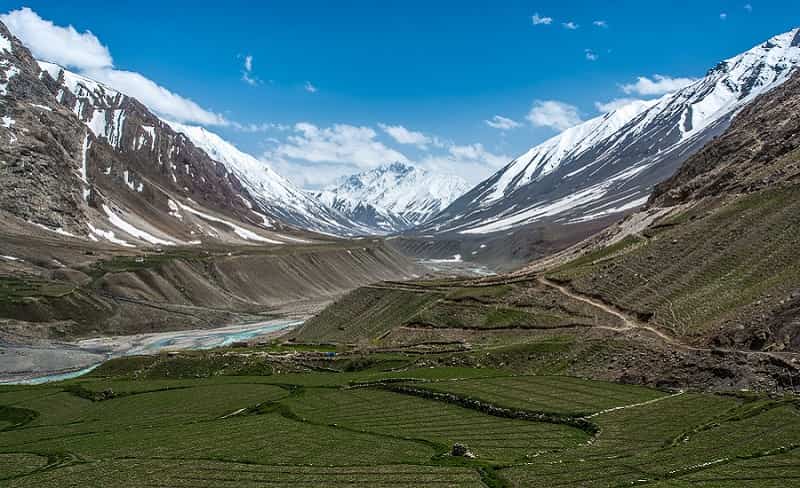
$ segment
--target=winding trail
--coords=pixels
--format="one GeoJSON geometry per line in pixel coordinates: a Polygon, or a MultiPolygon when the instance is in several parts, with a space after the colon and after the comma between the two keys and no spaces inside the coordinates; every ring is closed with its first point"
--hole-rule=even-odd
{"type": "Polygon", "coordinates": [[[721,348],[707,348],[692,346],[653,327],[645,324],[615,306],[589,296],[581,294],[541,275],[536,278],[540,283],[556,290],[568,297],[588,304],[620,319],[623,323],[623,327],[601,326],[592,327],[619,332],[623,332],[635,330],[641,330],[653,334],[666,343],[680,349],[687,351],[708,353],[715,352],[741,354],[747,356],[761,356],[781,361],[788,368],[799,369],[791,360],[800,357],[800,353],[788,352],[756,351],[752,350],[721,348]]]}

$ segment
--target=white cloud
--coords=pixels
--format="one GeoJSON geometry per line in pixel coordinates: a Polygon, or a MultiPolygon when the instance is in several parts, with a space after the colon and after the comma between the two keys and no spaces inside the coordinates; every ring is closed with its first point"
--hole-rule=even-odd
{"type": "Polygon", "coordinates": [[[641,99],[631,98],[619,98],[606,102],[595,102],[595,106],[599,112],[603,113],[607,113],[618,109],[628,105],[632,103],[639,102],[641,99]]]}
{"type": "Polygon", "coordinates": [[[324,187],[334,182],[337,178],[370,169],[389,162],[398,161],[417,165],[436,172],[459,174],[474,182],[480,181],[512,159],[505,155],[493,153],[480,144],[460,145],[442,141],[437,137],[409,130],[401,126],[379,125],[381,129],[399,143],[418,146],[423,152],[413,161],[401,152],[388,146],[377,140],[377,132],[369,127],[338,124],[328,127],[321,127],[304,121],[291,128],[291,133],[280,140],[270,139],[272,148],[263,154],[262,159],[301,187],[313,189],[324,187]]]}
{"type": "Polygon", "coordinates": [[[590,61],[595,61],[599,59],[599,55],[592,50],[590,49],[585,49],[585,58],[590,61]]]}
{"type": "Polygon", "coordinates": [[[275,131],[286,131],[292,128],[288,125],[276,123],[252,123],[244,124],[236,122],[231,122],[231,126],[238,131],[248,133],[253,133],[275,131]]]}
{"type": "Polygon", "coordinates": [[[595,20],[594,22],[593,20],[593,25],[597,27],[604,28],[608,28],[608,24],[607,21],[603,20],[595,20]]]}
{"type": "Polygon", "coordinates": [[[139,73],[114,69],[111,55],[107,47],[103,45],[95,35],[88,31],[81,33],[71,26],[61,27],[41,18],[37,13],[28,8],[22,8],[0,16],[11,32],[20,39],[31,51],[36,58],[52,62],[77,70],[81,74],[94,79],[137,99],[154,111],[166,117],[179,122],[188,122],[206,125],[228,125],[229,123],[223,116],[203,108],[191,100],[174,93],[150,80],[139,73]]]}
{"type": "Polygon", "coordinates": [[[748,12],[752,12],[753,10],[752,4],[748,3],[746,4],[745,4],[743,8],[748,12]]]}
{"type": "Polygon", "coordinates": [[[111,67],[113,63],[111,55],[107,47],[102,44],[96,36],[89,31],[80,34],[73,26],[62,27],[54,25],[51,21],[45,20],[29,8],[25,7],[0,16],[0,20],[5,23],[9,30],[31,49],[35,56],[64,66],[82,69],[93,69],[107,67],[111,67]]]}
{"type": "Polygon", "coordinates": [[[408,129],[401,125],[394,126],[383,124],[378,124],[381,129],[398,143],[414,145],[421,148],[425,148],[434,141],[431,137],[427,136],[421,132],[408,130],[408,129]]]}
{"type": "Polygon", "coordinates": [[[242,80],[249,85],[254,86],[261,84],[261,80],[253,75],[253,55],[246,55],[244,59],[242,75],[242,80]]]}
{"type": "Polygon", "coordinates": [[[498,115],[495,115],[492,119],[484,121],[486,125],[493,128],[501,130],[509,130],[520,127],[521,125],[520,123],[512,119],[498,115]]]}
{"type": "Polygon", "coordinates": [[[724,12],[719,14],[719,18],[722,20],[726,20],[728,15],[724,12]]]}
{"type": "Polygon", "coordinates": [[[561,131],[578,124],[582,121],[576,106],[554,100],[549,100],[545,101],[537,100],[534,103],[529,113],[526,118],[535,126],[540,127],[549,127],[561,131]]]}
{"type": "Polygon", "coordinates": [[[638,77],[635,83],[621,85],[622,90],[627,94],[635,94],[647,96],[661,95],[678,90],[696,81],[691,78],[674,78],[656,74],[652,79],[644,76],[638,77]]]}
{"type": "Polygon", "coordinates": [[[569,30],[577,30],[580,26],[576,23],[572,21],[568,21],[570,22],[561,23],[563,27],[569,30]]]}
{"type": "Polygon", "coordinates": [[[172,92],[140,74],[135,72],[109,69],[83,71],[87,76],[114,88],[135,98],[154,111],[178,122],[191,122],[203,125],[228,125],[229,123],[223,116],[204,109],[194,102],[172,92]]]}
{"type": "Polygon", "coordinates": [[[300,188],[311,190],[318,190],[326,187],[333,183],[339,178],[360,172],[365,170],[355,165],[327,163],[312,163],[301,161],[288,161],[284,159],[276,158],[271,153],[267,153],[262,156],[262,160],[281,175],[287,178],[300,188]]]}
{"type": "Polygon", "coordinates": [[[315,93],[318,91],[317,87],[313,85],[310,81],[306,81],[304,87],[305,90],[310,93],[315,93]]]}
{"type": "Polygon", "coordinates": [[[275,149],[274,156],[289,160],[295,160],[313,163],[326,163],[349,164],[364,169],[375,167],[383,164],[397,161],[408,162],[408,158],[400,152],[386,146],[375,139],[377,134],[372,128],[345,124],[336,124],[330,127],[322,128],[307,122],[302,122],[294,125],[294,133],[275,149]]]}
{"type": "Polygon", "coordinates": [[[553,21],[554,20],[550,17],[545,16],[541,16],[537,13],[535,13],[532,17],[532,24],[535,25],[550,25],[553,21]]]}
{"type": "Polygon", "coordinates": [[[417,163],[434,173],[459,174],[471,183],[476,183],[484,179],[509,162],[512,158],[506,155],[492,153],[479,143],[467,145],[450,145],[445,154],[428,154],[417,163]]]}

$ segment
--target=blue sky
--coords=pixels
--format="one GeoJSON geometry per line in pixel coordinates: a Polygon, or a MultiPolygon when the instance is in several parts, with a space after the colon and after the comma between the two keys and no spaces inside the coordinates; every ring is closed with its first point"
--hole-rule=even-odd
{"type": "Polygon", "coordinates": [[[318,187],[338,176],[401,158],[439,171],[456,172],[475,183],[516,156],[569,125],[598,115],[597,104],[623,98],[648,98],[701,75],[715,63],[800,24],[800,1],[674,1],[670,2],[466,1],[343,2],[291,1],[250,2],[106,1],[59,2],[33,0],[24,3],[0,1],[2,13],[29,6],[32,15],[56,29],[74,26],[74,44],[38,38],[46,29],[28,17],[18,18],[20,29],[28,27],[27,43],[79,71],[110,81],[109,69],[135,72],[196,105],[199,112],[154,101],[151,106],[166,116],[201,123],[270,164],[303,186],[318,187]],[[99,46],[96,58],[85,60],[74,53],[88,45],[99,46]],[[655,82],[635,84],[640,76],[655,82]]]}

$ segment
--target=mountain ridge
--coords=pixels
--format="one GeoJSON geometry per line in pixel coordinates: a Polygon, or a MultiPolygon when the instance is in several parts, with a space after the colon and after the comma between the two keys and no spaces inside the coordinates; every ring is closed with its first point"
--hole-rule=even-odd
{"type": "Polygon", "coordinates": [[[534,230],[543,225],[567,227],[631,211],[647,201],[652,187],[672,175],[684,160],[727,127],[731,117],[759,95],[783,83],[800,61],[800,29],[793,29],[719,63],[708,71],[707,75],[684,88],[661,98],[598,117],[566,131],[533,148],[455,201],[431,221],[417,229],[417,233],[482,237],[501,232],[512,232],[529,227],[534,230]]]}

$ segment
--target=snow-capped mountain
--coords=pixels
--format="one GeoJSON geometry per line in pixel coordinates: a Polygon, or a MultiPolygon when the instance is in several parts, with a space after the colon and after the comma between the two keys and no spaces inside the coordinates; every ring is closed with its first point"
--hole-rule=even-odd
{"type": "MultiPolygon", "coordinates": [[[[310,197],[271,169],[267,164],[240,150],[214,133],[201,127],[187,125],[161,119],[158,124],[143,125],[128,149],[123,143],[123,128],[128,120],[125,104],[128,97],[117,91],[93,80],[66,70],[55,64],[39,61],[40,68],[61,84],[55,97],[58,102],[68,106],[86,125],[96,138],[102,138],[118,151],[157,151],[158,164],[162,166],[165,159],[170,159],[173,149],[162,155],[157,140],[163,124],[177,135],[183,134],[194,147],[202,151],[215,162],[221,164],[230,175],[235,177],[238,204],[246,206],[261,227],[273,229],[276,223],[289,225],[308,230],[339,235],[362,234],[368,231],[358,224],[310,197]]],[[[174,183],[178,183],[178,177],[191,171],[176,165],[174,161],[170,161],[167,170],[174,183]]],[[[136,178],[134,170],[128,170],[124,180],[133,182],[136,178]]]]}
{"type": "Polygon", "coordinates": [[[257,205],[256,210],[266,213],[263,217],[265,224],[269,225],[270,216],[286,223],[309,230],[340,235],[348,235],[369,233],[369,229],[348,218],[323,202],[319,202],[278,174],[264,162],[242,151],[216,134],[202,127],[187,125],[169,121],[168,123],[174,130],[187,136],[193,144],[202,149],[214,160],[224,164],[227,169],[233,173],[257,205]]]}
{"type": "Polygon", "coordinates": [[[424,223],[469,189],[469,185],[462,178],[452,175],[434,174],[427,170],[399,162],[396,162],[367,171],[342,178],[335,184],[316,194],[321,201],[343,213],[353,220],[362,224],[378,233],[389,233],[401,231],[424,223]]]}
{"type": "Polygon", "coordinates": [[[800,62],[800,28],[775,37],[741,54],[721,62],[709,71],[704,78],[657,100],[633,103],[569,129],[533,148],[464,195],[419,230],[425,233],[434,232],[473,236],[512,231],[522,226],[547,227],[548,236],[557,235],[555,227],[606,219],[642,205],[651,193],[653,186],[673,174],[684,160],[725,129],[734,115],[758,96],[783,83],[800,62]]]}

